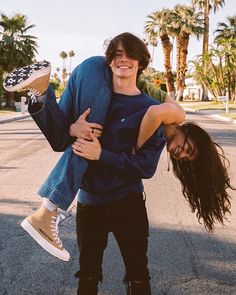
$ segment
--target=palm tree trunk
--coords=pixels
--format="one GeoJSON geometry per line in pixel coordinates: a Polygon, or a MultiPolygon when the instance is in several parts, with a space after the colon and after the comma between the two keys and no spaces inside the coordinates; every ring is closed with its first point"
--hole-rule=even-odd
{"type": "MultiPolygon", "coordinates": [[[[208,54],[209,44],[209,16],[210,10],[209,12],[210,6],[209,0],[205,0],[204,13],[204,27],[203,44],[202,53],[203,57],[207,52],[208,54]]],[[[202,100],[208,100],[208,96],[207,89],[202,84],[202,100]]],[[[205,61],[203,65],[204,70],[204,74],[208,73],[207,72],[207,64],[205,61]]]]}
{"type": "Polygon", "coordinates": [[[209,42],[209,12],[210,14],[209,8],[210,10],[210,5],[209,0],[205,0],[204,13],[204,31],[203,40],[202,55],[203,55],[208,52],[209,42]]]}
{"type": "Polygon", "coordinates": [[[6,102],[5,107],[10,109],[16,111],[16,107],[14,97],[15,97],[15,93],[13,92],[7,92],[6,90],[6,102]]]}
{"type": "Polygon", "coordinates": [[[3,83],[3,70],[1,66],[0,67],[0,111],[2,109],[2,105],[3,95],[3,85],[2,87],[3,83]]]}
{"type": "Polygon", "coordinates": [[[182,36],[178,36],[177,39],[177,70],[176,87],[177,89],[176,100],[180,100],[179,101],[183,99],[183,94],[185,86],[185,76],[187,64],[188,45],[189,43],[189,34],[183,34],[182,36]]]}
{"type": "Polygon", "coordinates": [[[167,85],[167,90],[170,97],[175,98],[175,90],[173,74],[172,70],[171,59],[171,50],[172,48],[169,36],[166,34],[161,36],[161,41],[163,49],[164,57],[164,61],[165,73],[167,85]]]}
{"type": "Polygon", "coordinates": [[[154,61],[154,56],[155,48],[153,44],[152,46],[152,54],[151,67],[153,67],[154,61]]]}
{"type": "Polygon", "coordinates": [[[232,97],[231,92],[231,79],[230,64],[231,64],[230,61],[230,54],[228,53],[226,53],[227,67],[228,84],[228,97],[230,101],[232,97]]]}

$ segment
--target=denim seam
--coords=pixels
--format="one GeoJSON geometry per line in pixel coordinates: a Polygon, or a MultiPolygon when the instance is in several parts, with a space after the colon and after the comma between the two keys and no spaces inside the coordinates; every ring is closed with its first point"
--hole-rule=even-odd
{"type": "MultiPolygon", "coordinates": [[[[66,196],[56,189],[45,184],[44,184],[40,187],[46,187],[51,189],[53,193],[55,192],[57,194],[69,201],[72,201],[70,199],[66,197],[66,196]]],[[[41,191],[41,188],[40,189],[41,191]]]]}
{"type": "Polygon", "coordinates": [[[46,95],[42,95],[45,97],[45,99],[41,108],[41,109],[36,112],[30,113],[31,116],[34,116],[40,114],[43,110],[45,106],[46,101],[45,103],[46,100],[46,95]]]}

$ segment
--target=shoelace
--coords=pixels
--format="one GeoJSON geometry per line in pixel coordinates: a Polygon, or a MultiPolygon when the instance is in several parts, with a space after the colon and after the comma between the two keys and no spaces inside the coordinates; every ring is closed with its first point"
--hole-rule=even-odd
{"type": "Polygon", "coordinates": [[[63,247],[62,241],[60,240],[59,236],[59,232],[58,225],[61,220],[60,220],[61,218],[59,213],[57,216],[53,216],[51,222],[51,226],[52,234],[54,239],[57,243],[60,246],[58,247],[63,247]]]}
{"type": "Polygon", "coordinates": [[[30,88],[28,93],[27,94],[30,98],[32,103],[36,103],[37,101],[37,97],[41,95],[41,94],[37,89],[31,88],[30,88]]]}
{"type": "Polygon", "coordinates": [[[52,217],[51,226],[53,237],[57,243],[58,243],[60,247],[63,247],[62,241],[60,240],[59,235],[59,229],[58,227],[59,223],[60,223],[66,219],[71,215],[72,210],[76,207],[76,203],[74,204],[73,204],[67,212],[60,212],[55,216],[52,217]]]}

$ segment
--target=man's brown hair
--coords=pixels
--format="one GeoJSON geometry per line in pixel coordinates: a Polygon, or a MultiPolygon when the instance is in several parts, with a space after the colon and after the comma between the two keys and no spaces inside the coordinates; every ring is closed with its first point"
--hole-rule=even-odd
{"type": "Polygon", "coordinates": [[[104,42],[104,46],[106,47],[106,51],[105,52],[107,63],[110,65],[115,56],[116,50],[118,46],[119,43],[121,43],[128,57],[138,60],[140,68],[137,74],[137,77],[141,74],[144,69],[148,66],[150,59],[150,54],[145,43],[139,38],[136,36],[128,32],[127,32],[120,34],[111,39],[104,42]]]}

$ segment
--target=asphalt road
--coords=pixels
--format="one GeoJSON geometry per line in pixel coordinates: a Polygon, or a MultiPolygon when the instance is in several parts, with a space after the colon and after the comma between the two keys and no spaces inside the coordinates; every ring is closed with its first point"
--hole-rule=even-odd
{"type": "MultiPolygon", "coordinates": [[[[76,294],[77,282],[73,275],[78,269],[78,252],[76,243],[74,210],[73,216],[67,219],[60,227],[61,237],[65,246],[71,253],[71,260],[67,263],[54,258],[38,246],[21,228],[20,224],[24,217],[37,208],[41,200],[37,195],[37,190],[48,174],[59,157],[61,153],[54,153],[33,121],[29,118],[24,120],[0,125],[0,295],[43,295],[76,294]]],[[[152,291],[153,295],[236,295],[236,193],[232,191],[232,214],[228,219],[226,227],[219,226],[213,235],[208,235],[189,208],[181,193],[180,185],[171,172],[167,172],[166,152],[163,152],[156,174],[151,180],[145,181],[149,219],[150,220],[149,267],[151,275],[152,291]]],[[[188,118],[196,121],[210,132],[223,147],[231,163],[232,182],[236,187],[236,125],[226,122],[214,120],[198,114],[189,114],[188,118]]],[[[115,242],[111,234],[104,258],[104,279],[100,289],[100,295],[121,295],[126,293],[122,283],[124,273],[124,269],[120,254],[115,242]]]]}

